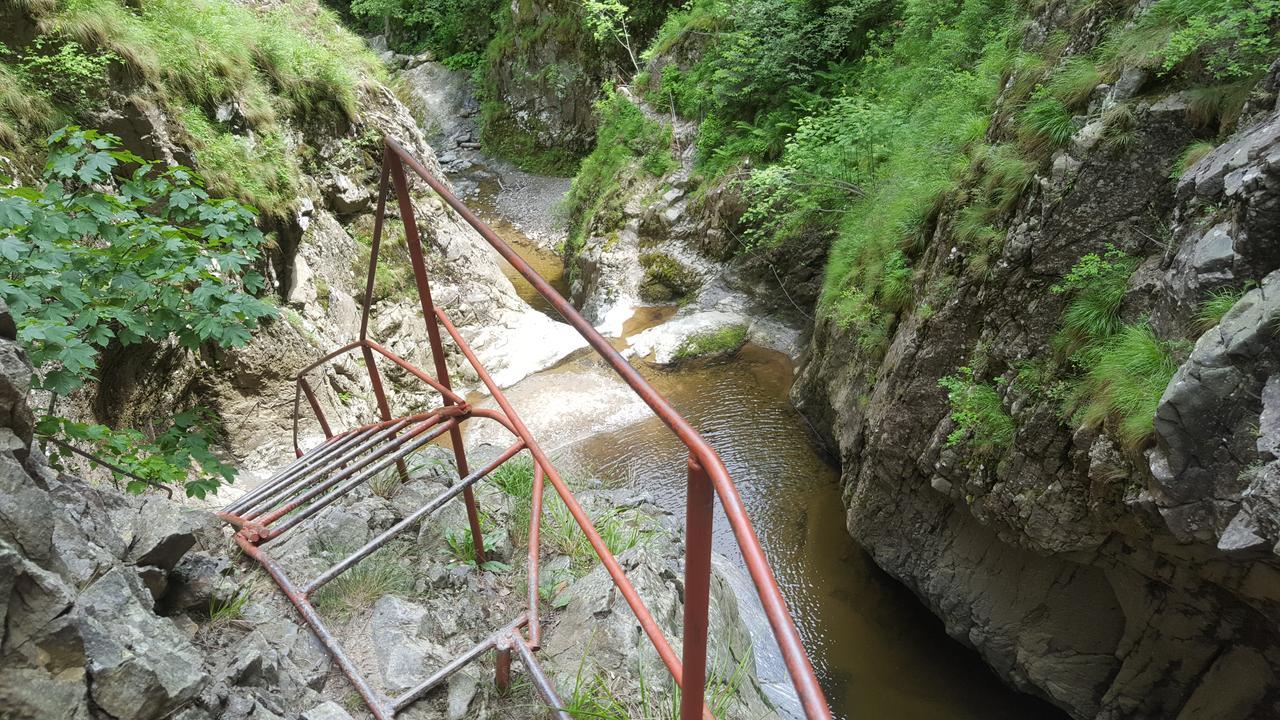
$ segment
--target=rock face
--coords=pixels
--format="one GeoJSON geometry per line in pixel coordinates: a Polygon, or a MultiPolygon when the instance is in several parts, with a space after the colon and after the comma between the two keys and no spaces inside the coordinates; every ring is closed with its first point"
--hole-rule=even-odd
{"type": "MultiPolygon", "coordinates": [[[[81,408],[67,409],[68,416],[86,415],[107,424],[136,426],[194,404],[214,408],[224,421],[227,448],[248,475],[276,463],[281,453],[290,453],[296,373],[320,356],[358,337],[385,135],[395,138],[437,178],[445,174],[413,115],[387,87],[368,77],[357,88],[357,111],[347,128],[297,127],[288,135],[307,147],[298,197],[289,216],[271,219],[276,239],[269,275],[282,310],[280,320],[263,327],[246,347],[193,353],[169,343],[104,354],[100,383],[81,408]]],[[[498,382],[505,386],[555,362],[586,343],[570,327],[528,307],[500,270],[496,253],[458,214],[450,209],[410,172],[410,182],[436,304],[447,312],[498,382]]],[[[370,336],[420,368],[432,369],[429,344],[394,198],[388,205],[375,297],[370,316],[370,336]]],[[[311,374],[310,380],[333,426],[377,415],[370,382],[358,352],[346,354],[311,374]]],[[[152,131],[123,136],[129,148],[152,157],[188,158],[173,120],[153,108],[145,119],[152,131]]],[[[395,412],[404,413],[438,403],[438,395],[412,376],[388,365],[382,368],[395,412]]],[[[449,99],[467,91],[458,77],[437,64],[420,62],[407,72],[444,74],[418,86],[436,88],[449,99]]],[[[446,337],[448,360],[455,385],[465,390],[479,383],[460,353],[446,337]]],[[[304,410],[301,434],[311,442],[319,437],[319,424],[304,410]]],[[[136,101],[103,111],[134,119],[141,111],[136,101]]],[[[471,118],[462,117],[454,127],[472,145],[471,118]]],[[[14,418],[15,432],[29,433],[30,419],[14,418]]],[[[0,416],[12,405],[0,396],[0,416]]],[[[447,129],[438,123],[429,130],[436,136],[447,129]]],[[[440,113],[444,99],[435,98],[440,113]]]]}
{"type": "Polygon", "coordinates": [[[484,92],[499,105],[486,121],[485,141],[496,146],[511,142],[511,134],[524,134],[537,149],[559,149],[574,155],[584,155],[594,143],[596,122],[593,106],[598,96],[600,82],[614,65],[609,52],[592,37],[583,20],[581,6],[570,0],[518,0],[511,3],[500,39],[499,53],[488,68],[484,92]]]}
{"type": "Polygon", "coordinates": [[[1015,687],[1044,696],[1078,718],[1256,718],[1280,716],[1280,466],[1277,462],[1277,419],[1280,415],[1280,253],[1280,115],[1274,103],[1275,69],[1259,88],[1238,131],[1174,182],[1167,169],[1196,135],[1183,96],[1132,97],[1138,85],[1120,80],[1102,103],[1128,100],[1138,114],[1138,136],[1124,149],[1100,141],[1100,120],[1087,122],[1023,199],[1014,214],[1000,259],[984,277],[967,276],[944,212],[916,266],[916,296],[937,312],[904,314],[879,353],[858,347],[858,336],[829,318],[819,319],[793,397],[841,460],[848,527],[879,564],[915,591],[957,638],[977,649],[991,666],[1015,687]],[[1125,298],[1123,316],[1131,323],[1147,316],[1157,337],[1176,343],[1195,340],[1158,404],[1154,436],[1139,448],[1128,447],[1107,425],[1082,427],[1062,417],[1061,404],[1024,371],[1035,358],[1050,358],[1066,298],[1049,290],[1084,254],[1104,252],[1111,245],[1141,259],[1125,298]],[[984,368],[1017,430],[1011,443],[997,458],[947,440],[955,427],[940,379],[963,365],[984,368]],[[1205,332],[1195,313],[1212,292],[1248,289],[1226,316],[1205,332]],[[1168,245],[1155,239],[1167,227],[1168,245]]]}
{"type": "Polygon", "coordinates": [[[16,398],[3,433],[14,439],[0,455],[0,615],[6,629],[0,653],[0,702],[9,718],[152,718],[166,715],[196,696],[209,681],[199,653],[171,620],[154,614],[154,597],[142,579],[156,572],[163,575],[206,526],[200,515],[173,506],[155,523],[156,508],[137,504],[108,491],[98,491],[48,469],[37,447],[32,446],[29,426],[14,423],[12,417],[30,418],[24,397],[31,373],[14,341],[13,322],[6,309],[0,306],[0,355],[10,358],[0,375],[5,397],[16,398]]]}

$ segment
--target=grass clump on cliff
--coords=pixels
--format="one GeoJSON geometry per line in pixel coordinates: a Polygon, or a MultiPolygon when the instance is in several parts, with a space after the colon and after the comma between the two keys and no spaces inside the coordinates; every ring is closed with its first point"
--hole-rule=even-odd
{"type": "Polygon", "coordinates": [[[607,86],[596,108],[599,118],[598,142],[595,149],[582,163],[565,200],[565,207],[571,224],[565,253],[571,255],[577,252],[591,233],[607,233],[617,228],[622,222],[622,193],[625,182],[642,172],[651,176],[660,176],[675,166],[675,159],[671,153],[671,130],[648,118],[626,92],[607,86]]]}
{"type": "Polygon", "coordinates": [[[1252,285],[1248,284],[1241,289],[1223,288],[1214,291],[1200,304],[1195,317],[1197,328],[1203,332],[1207,331],[1218,324],[1221,320],[1240,300],[1252,285]]]}
{"type": "Polygon", "coordinates": [[[694,334],[685,339],[675,350],[672,357],[676,361],[708,357],[720,357],[736,353],[748,340],[748,326],[741,324],[734,324],[712,331],[694,334]]]}
{"type": "Polygon", "coordinates": [[[1057,345],[1069,355],[1082,348],[1105,340],[1118,332],[1122,324],[1120,312],[1129,279],[1136,266],[1136,260],[1113,246],[1109,246],[1103,254],[1091,253],[1083,256],[1051,291],[1056,294],[1069,294],[1071,298],[1062,317],[1062,328],[1057,345]]]}
{"type": "Polygon", "coordinates": [[[1177,367],[1173,345],[1159,339],[1145,321],[1126,325],[1121,316],[1121,308],[1129,279],[1137,265],[1137,260],[1112,246],[1104,252],[1087,254],[1081,258],[1051,291],[1072,296],[1062,316],[1062,328],[1054,342],[1079,371],[1065,402],[1065,408],[1073,423],[1084,425],[1105,425],[1130,446],[1138,446],[1152,433],[1155,413],[1160,398],[1177,367]]]}
{"type": "Polygon", "coordinates": [[[23,107],[3,100],[14,93],[0,91],[0,138],[38,129],[48,114],[73,119],[108,101],[108,88],[116,87],[139,98],[130,102],[154,105],[178,121],[180,138],[193,149],[197,167],[213,189],[252,204],[267,214],[283,214],[297,195],[298,153],[286,147],[281,124],[286,118],[298,126],[342,129],[356,114],[360,82],[366,77],[381,78],[383,71],[359,39],[342,28],[332,13],[309,0],[290,0],[261,9],[226,0],[152,0],[138,5],[117,0],[69,0],[28,6],[41,34],[23,46],[6,45],[0,57],[9,67],[0,76],[0,86],[19,85],[45,105],[23,107]]]}
{"type": "Polygon", "coordinates": [[[1114,335],[1085,349],[1080,356],[1080,365],[1088,369],[1076,388],[1072,404],[1075,410],[1072,418],[1083,425],[1099,425],[1110,421],[1111,427],[1123,441],[1136,447],[1152,433],[1155,414],[1160,398],[1178,366],[1169,344],[1161,341],[1144,321],[1124,327],[1114,335]]]}
{"type": "Polygon", "coordinates": [[[939,386],[947,391],[947,397],[951,410],[949,415],[956,428],[947,436],[947,447],[955,446],[966,440],[978,455],[986,457],[996,457],[1013,442],[1016,429],[1012,419],[1004,410],[1002,400],[995,387],[989,384],[977,382],[972,368],[960,367],[955,374],[939,379],[939,386]]]}

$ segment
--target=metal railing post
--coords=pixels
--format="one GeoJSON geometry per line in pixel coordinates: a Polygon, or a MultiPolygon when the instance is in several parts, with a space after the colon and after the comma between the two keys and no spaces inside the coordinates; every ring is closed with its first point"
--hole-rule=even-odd
{"type": "MultiPolygon", "coordinates": [[[[384,162],[389,168],[397,199],[414,276],[427,330],[438,381],[446,388],[451,389],[449,375],[423,254],[421,240],[402,162],[388,145],[384,153],[384,162]]],[[[478,509],[472,489],[468,487],[463,493],[475,551],[475,561],[478,566],[486,561],[478,509]]],[[[456,425],[449,431],[459,477],[465,477],[469,472],[465,448],[460,430],[456,425]]],[[[455,403],[445,395],[443,402],[446,407],[455,403]]]]}
{"type": "MultiPolygon", "coordinates": [[[[392,419],[391,411],[379,370],[377,368],[373,352],[368,345],[364,344],[361,348],[364,360],[381,419],[387,421],[392,419]]],[[[403,460],[398,460],[396,464],[402,483],[408,483],[410,479],[407,466],[403,460]]]]}
{"type": "Polygon", "coordinates": [[[681,720],[697,720],[703,716],[707,660],[707,645],[714,492],[711,481],[706,471],[691,453],[688,464],[685,553],[685,584],[680,715],[681,720]]]}
{"type": "Polygon", "coordinates": [[[327,438],[332,438],[333,434],[326,417],[320,404],[310,385],[305,378],[299,378],[298,382],[308,402],[317,418],[322,430],[327,438]]]}
{"type": "Polygon", "coordinates": [[[496,642],[495,677],[495,684],[498,691],[505,693],[510,687],[511,678],[512,642],[511,637],[504,637],[496,642]]]}

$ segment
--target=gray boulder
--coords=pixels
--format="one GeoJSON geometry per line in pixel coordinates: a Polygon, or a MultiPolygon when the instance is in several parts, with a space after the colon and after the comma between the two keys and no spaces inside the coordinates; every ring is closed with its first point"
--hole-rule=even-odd
{"type": "Polygon", "coordinates": [[[118,720],[139,720],[161,716],[196,696],[208,679],[202,665],[201,655],[171,621],[152,614],[150,597],[131,574],[118,567],[95,582],[79,595],[77,604],[82,613],[80,631],[84,638],[92,697],[97,706],[118,720]]]}

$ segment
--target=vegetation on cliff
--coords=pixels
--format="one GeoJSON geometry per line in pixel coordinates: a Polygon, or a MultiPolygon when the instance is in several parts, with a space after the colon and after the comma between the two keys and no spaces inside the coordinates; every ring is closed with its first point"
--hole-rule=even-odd
{"type": "Polygon", "coordinates": [[[302,152],[285,125],[343,128],[354,116],[361,78],[380,76],[383,70],[362,43],[340,25],[332,13],[307,0],[289,0],[264,10],[225,0],[159,1],[136,5],[118,0],[68,0],[25,3],[36,34],[25,44],[19,32],[0,45],[0,143],[38,156],[40,141],[53,128],[71,121],[93,126],[103,108],[123,102],[155,103],[165,116],[177,121],[179,139],[192,150],[194,165],[214,191],[239,198],[267,214],[279,214],[291,207],[297,197],[302,152]]]}
{"type": "MultiPolygon", "coordinates": [[[[263,278],[255,269],[263,240],[252,211],[233,200],[212,199],[190,169],[159,166],[118,147],[118,138],[72,127],[53,133],[42,186],[0,189],[0,296],[17,317],[17,335],[36,370],[36,388],[49,392],[50,400],[37,428],[44,437],[59,435],[91,444],[106,460],[150,482],[185,486],[187,494],[202,497],[234,474],[210,450],[212,428],[207,413],[193,408],[142,432],[74,422],[54,415],[58,400],[93,379],[100,354],[108,349],[173,339],[185,347],[244,345],[261,320],[274,315],[274,307],[251,294],[262,289],[263,278]]],[[[141,490],[145,483],[127,479],[131,489],[141,490]]]]}
{"type": "MultiPolygon", "coordinates": [[[[1045,4],[1010,0],[785,2],[781,0],[696,0],[669,14],[644,57],[646,64],[633,83],[650,107],[697,123],[695,170],[702,188],[733,178],[747,198],[745,241],[750,251],[766,251],[790,241],[822,244],[828,255],[818,313],[853,335],[862,351],[877,357],[904,316],[928,312],[958,284],[988,279],[1003,250],[1013,211],[1051,158],[1090,119],[1101,119],[1106,146],[1122,150],[1136,138],[1134,104],[1091,104],[1098,86],[1118,82],[1123,71],[1139,71],[1150,91],[1186,90],[1190,117],[1202,135],[1170,169],[1174,177],[1213,148],[1213,138],[1230,133],[1251,87],[1280,52],[1280,3],[1160,0],[1142,9],[1131,3],[1078,3],[1053,33],[1032,27],[1045,4]],[[917,263],[941,232],[965,258],[961,274],[923,284],[917,263]],[[1092,50],[1073,49],[1070,29],[1100,36],[1092,50]]],[[[1121,438],[1136,445],[1149,435],[1155,403],[1173,370],[1174,345],[1154,337],[1145,324],[1120,322],[1120,307],[1136,260],[1111,258],[1115,281],[1106,287],[1069,287],[1069,307],[1062,319],[1063,362],[1052,363],[1057,383],[1065,382],[1063,417],[1082,424],[1113,422],[1121,438]]],[[[615,195],[617,174],[597,171],[623,142],[613,133],[587,159],[575,182],[575,196],[597,198],[615,195]]],[[[586,232],[604,236],[616,229],[614,218],[581,202],[570,203],[571,253],[586,232]]],[[[1001,432],[982,441],[989,450],[1008,443],[1001,432]]]]}

